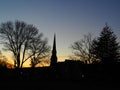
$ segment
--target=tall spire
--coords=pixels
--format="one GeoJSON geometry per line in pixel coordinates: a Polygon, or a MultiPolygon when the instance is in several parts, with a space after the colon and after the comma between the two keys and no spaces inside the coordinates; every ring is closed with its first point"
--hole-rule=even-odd
{"type": "Polygon", "coordinates": [[[56,35],[54,33],[54,35],[53,48],[52,52],[51,61],[51,65],[49,66],[55,66],[57,62],[57,57],[56,53],[57,55],[56,46],[56,35]]]}
{"type": "Polygon", "coordinates": [[[53,47],[53,53],[56,53],[56,34],[54,34],[54,38],[53,47]]]}

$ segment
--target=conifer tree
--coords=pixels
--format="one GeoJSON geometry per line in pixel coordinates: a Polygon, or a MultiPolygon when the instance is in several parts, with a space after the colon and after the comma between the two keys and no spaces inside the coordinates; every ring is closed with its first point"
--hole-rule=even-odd
{"type": "Polygon", "coordinates": [[[109,63],[114,62],[118,60],[119,60],[120,52],[119,53],[120,48],[119,43],[117,41],[117,37],[116,36],[109,26],[108,27],[107,23],[101,32],[100,35],[97,39],[93,41],[93,44],[92,53],[95,54],[96,57],[100,59],[103,63],[109,63]]]}

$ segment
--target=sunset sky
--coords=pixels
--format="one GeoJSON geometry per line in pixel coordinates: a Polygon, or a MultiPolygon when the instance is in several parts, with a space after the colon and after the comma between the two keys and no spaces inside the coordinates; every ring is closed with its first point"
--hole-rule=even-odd
{"type": "MultiPolygon", "coordinates": [[[[95,36],[99,35],[106,22],[107,22],[110,27],[111,25],[111,27],[118,38],[118,41],[120,41],[120,0],[0,0],[0,23],[8,21],[13,21],[18,20],[26,22],[26,23],[35,25],[39,30],[41,32],[44,34],[44,37],[47,37],[49,41],[49,44],[52,48],[54,33],[56,33],[57,52],[58,60],[59,61],[63,61],[68,58],[69,55],[72,55],[72,52],[70,48],[69,48],[72,43],[82,38],[84,34],[91,33],[95,36]]],[[[2,50],[2,46],[0,49],[2,50]]],[[[9,57],[9,55],[6,56],[9,57]]]]}

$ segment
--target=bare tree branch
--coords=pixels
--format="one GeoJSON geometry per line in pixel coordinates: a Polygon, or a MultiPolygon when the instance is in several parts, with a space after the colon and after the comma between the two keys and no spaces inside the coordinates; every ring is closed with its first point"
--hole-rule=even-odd
{"type": "MultiPolygon", "coordinates": [[[[14,58],[14,63],[15,67],[19,67],[18,68],[22,67],[23,63],[27,60],[29,59],[27,59],[25,59],[26,51],[29,50],[30,48],[28,49],[28,44],[30,44],[30,42],[38,33],[38,29],[32,25],[30,24],[26,24],[25,22],[19,21],[15,21],[14,23],[10,21],[11,22],[2,23],[0,26],[0,36],[2,39],[2,44],[4,44],[5,49],[10,51],[13,52],[14,58]]],[[[28,58],[32,57],[30,56],[28,56],[28,58]]]]}
{"type": "Polygon", "coordinates": [[[81,60],[82,58],[82,61],[86,62],[86,61],[90,63],[93,61],[94,57],[95,56],[91,53],[92,41],[93,40],[91,34],[90,33],[86,35],[84,35],[84,38],[79,41],[74,42],[71,46],[72,49],[75,56],[80,58],[81,60]]]}

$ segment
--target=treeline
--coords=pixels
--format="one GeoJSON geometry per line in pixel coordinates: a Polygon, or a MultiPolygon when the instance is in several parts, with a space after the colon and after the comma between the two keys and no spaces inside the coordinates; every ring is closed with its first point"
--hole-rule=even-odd
{"type": "Polygon", "coordinates": [[[89,32],[89,34],[84,36],[84,38],[78,41],[74,42],[71,46],[72,49],[75,56],[75,59],[78,59],[82,61],[86,64],[104,63],[112,63],[119,62],[120,60],[120,46],[118,40],[117,42],[117,37],[109,26],[106,24],[104,28],[103,26],[103,29],[98,37],[92,38],[92,36],[89,32]]]}
{"type": "MultiPolygon", "coordinates": [[[[25,23],[26,22],[16,20],[15,22],[10,21],[3,23],[1,23],[0,28],[0,34],[1,44],[4,45],[4,50],[10,51],[11,52],[13,56],[13,60],[14,64],[13,67],[16,68],[22,68],[24,63],[29,60],[31,62],[30,66],[33,67],[34,67],[40,63],[43,60],[50,57],[50,45],[48,45],[48,40],[45,38],[43,38],[43,34],[39,32],[39,31],[34,25],[25,23]]],[[[83,39],[76,41],[71,45],[71,48],[73,52],[74,56],[70,56],[70,59],[75,60],[79,60],[83,62],[85,64],[105,63],[110,63],[119,62],[120,58],[120,46],[118,42],[117,41],[117,37],[114,33],[112,29],[106,23],[105,25],[103,28],[103,29],[98,37],[93,38],[91,34],[84,35],[83,39]]],[[[4,61],[6,61],[6,59],[1,59],[4,61]]]]}

